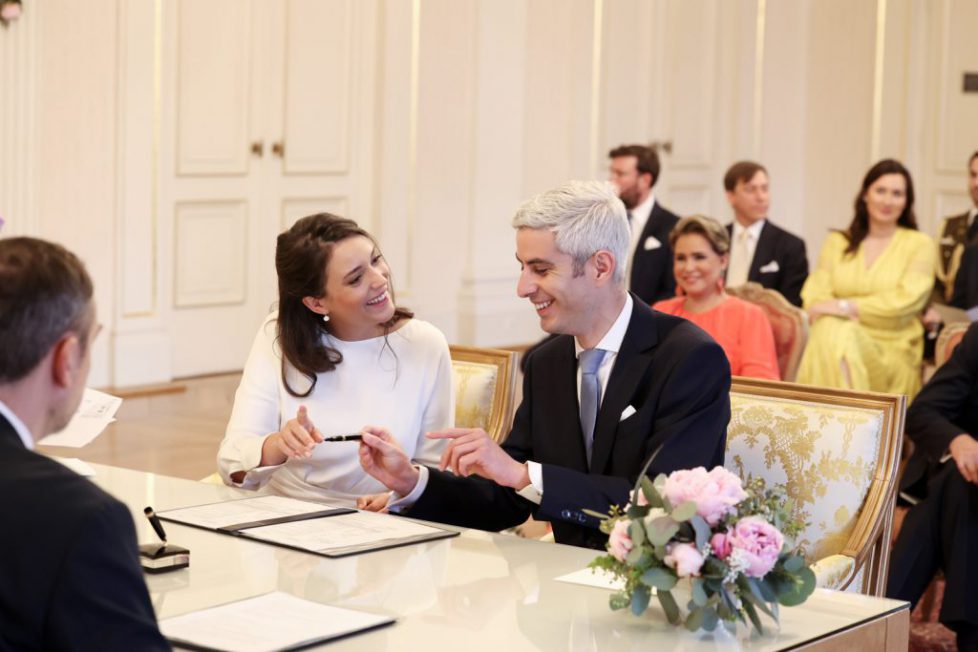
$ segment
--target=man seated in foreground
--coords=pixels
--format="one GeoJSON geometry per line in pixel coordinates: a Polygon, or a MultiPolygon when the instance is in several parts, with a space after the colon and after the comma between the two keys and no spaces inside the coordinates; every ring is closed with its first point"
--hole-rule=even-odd
{"type": "Polygon", "coordinates": [[[903,522],[891,556],[887,596],[916,604],[938,569],[944,569],[945,587],[939,621],[956,632],[959,650],[978,651],[978,605],[972,594],[978,580],[978,567],[974,559],[978,546],[978,428],[978,324],[972,324],[951,356],[919,393],[907,413],[906,434],[914,441],[914,452],[907,464],[900,487],[902,497],[914,503],[903,522]]]}
{"type": "Polygon", "coordinates": [[[0,579],[0,650],[170,650],[160,633],[140,568],[132,519],[126,506],[59,463],[32,451],[35,441],[64,427],[78,407],[90,369],[92,341],[98,332],[91,280],[78,258],[60,246],[32,238],[0,239],[0,497],[0,579]]]}
{"type": "Polygon", "coordinates": [[[624,266],[630,240],[624,206],[609,185],[597,182],[571,182],[525,202],[513,219],[521,273],[516,292],[534,305],[544,331],[561,335],[541,345],[527,360],[522,397],[509,438],[499,447],[483,429],[449,429],[427,435],[450,440],[438,470],[413,465],[383,429],[366,429],[359,453],[364,469],[394,491],[389,509],[412,517],[495,531],[522,523],[529,515],[551,521],[557,542],[600,548],[608,538],[598,530],[599,520],[583,510],[607,513],[612,505],[626,505],[631,488],[649,457],[658,452],[647,473],[652,477],[679,469],[722,464],[729,416],[730,369],[722,348],[704,332],[685,320],[655,312],[625,289],[624,266]]]}

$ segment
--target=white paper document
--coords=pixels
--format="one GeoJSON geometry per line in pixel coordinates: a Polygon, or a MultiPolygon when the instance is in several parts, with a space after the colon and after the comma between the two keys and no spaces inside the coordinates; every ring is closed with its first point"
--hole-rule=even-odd
{"type": "Polygon", "coordinates": [[[341,556],[385,548],[456,536],[456,531],[417,523],[396,516],[366,512],[277,496],[261,496],[157,512],[162,519],[189,525],[218,530],[261,541],[331,556],[341,556]]]}
{"type": "Polygon", "coordinates": [[[424,539],[438,530],[394,516],[364,512],[358,512],[325,518],[299,521],[249,529],[246,534],[251,538],[316,552],[328,552],[365,547],[379,547],[414,538],[424,539]]]}
{"type": "Polygon", "coordinates": [[[39,443],[46,446],[82,447],[88,444],[100,434],[110,422],[115,421],[114,416],[121,404],[123,399],[86,387],[78,409],[67,426],[60,431],[42,439],[39,443]]]}
{"type": "Polygon", "coordinates": [[[281,592],[273,592],[251,598],[165,619],[159,621],[160,630],[172,643],[193,645],[200,649],[254,652],[294,649],[392,623],[393,618],[319,604],[281,592]]]}
{"type": "Polygon", "coordinates": [[[586,568],[554,578],[557,581],[611,590],[623,590],[625,586],[625,581],[616,577],[616,576],[601,569],[594,569],[586,568]]]}
{"type": "Polygon", "coordinates": [[[311,514],[337,508],[327,505],[278,496],[262,496],[254,498],[221,502],[159,512],[159,515],[170,520],[206,528],[215,529],[224,528],[245,523],[253,523],[307,514],[311,514]]]}

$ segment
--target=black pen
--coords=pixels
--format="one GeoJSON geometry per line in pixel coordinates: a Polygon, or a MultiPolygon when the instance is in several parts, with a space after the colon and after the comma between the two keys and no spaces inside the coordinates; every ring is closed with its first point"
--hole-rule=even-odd
{"type": "Polygon", "coordinates": [[[161,522],[159,518],[151,507],[147,506],[144,510],[144,512],[151,524],[155,532],[165,545],[167,541],[167,538],[161,522]]]}
{"type": "Polygon", "coordinates": [[[337,442],[358,441],[362,441],[362,435],[358,433],[356,434],[350,434],[326,437],[323,440],[323,442],[337,442]]]}

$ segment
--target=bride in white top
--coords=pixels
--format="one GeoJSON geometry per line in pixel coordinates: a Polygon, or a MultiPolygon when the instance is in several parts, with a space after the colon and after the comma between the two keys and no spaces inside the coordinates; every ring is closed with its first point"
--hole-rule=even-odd
{"type": "Polygon", "coordinates": [[[450,354],[444,335],[432,325],[395,306],[389,268],[372,237],[351,220],[324,213],[305,217],[277,238],[276,263],[279,285],[279,308],[260,325],[235,397],[232,415],[218,453],[219,473],[227,485],[255,489],[264,487],[276,494],[353,507],[357,497],[381,493],[387,489],[360,468],[357,441],[331,442],[323,438],[356,433],[368,425],[388,428],[410,457],[423,464],[437,465],[445,442],[426,439],[424,433],[453,426],[454,410],[450,354]]]}

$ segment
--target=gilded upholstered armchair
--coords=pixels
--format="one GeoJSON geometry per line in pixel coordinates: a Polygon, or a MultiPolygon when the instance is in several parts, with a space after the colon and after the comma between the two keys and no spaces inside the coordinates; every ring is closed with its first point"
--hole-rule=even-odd
{"type": "Polygon", "coordinates": [[[732,418],[729,425],[725,467],[743,476],[763,477],[769,485],[783,483],[806,525],[799,538],[817,578],[818,586],[880,596],[885,592],[898,465],[902,446],[906,396],[830,389],[745,378],[734,378],[731,393],[732,418]]]}
{"type": "Polygon", "coordinates": [[[481,427],[499,444],[506,438],[512,425],[517,366],[517,353],[506,350],[469,347],[451,345],[450,349],[455,389],[455,427],[481,427]]]}
{"type": "Polygon", "coordinates": [[[763,310],[772,326],[779,368],[782,379],[788,381],[794,380],[808,337],[809,327],[807,313],[789,302],[778,291],[766,288],[755,282],[749,282],[744,285],[727,289],[728,293],[741,299],[757,305],[763,310]]]}

